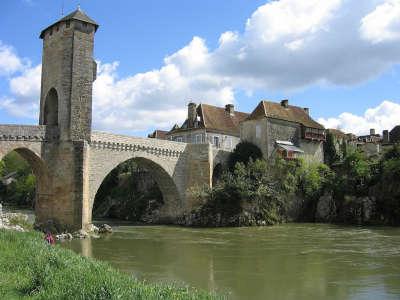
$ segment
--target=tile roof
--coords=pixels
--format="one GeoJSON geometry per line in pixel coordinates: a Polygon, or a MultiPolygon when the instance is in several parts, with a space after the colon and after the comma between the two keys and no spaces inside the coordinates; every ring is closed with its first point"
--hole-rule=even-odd
{"type": "Polygon", "coordinates": [[[191,130],[201,128],[214,132],[236,136],[240,137],[240,132],[239,123],[247,118],[250,115],[247,113],[236,111],[231,115],[226,111],[225,107],[217,107],[212,105],[204,104],[199,104],[196,109],[197,113],[201,120],[197,123],[197,127],[189,128],[187,118],[180,128],[173,127],[169,133],[175,133],[181,131],[191,130]]]}
{"type": "Polygon", "coordinates": [[[342,138],[347,136],[346,133],[345,133],[342,131],[338,129],[330,128],[326,130],[328,131],[328,132],[337,137],[338,137],[342,138]]]}
{"type": "Polygon", "coordinates": [[[45,31],[54,25],[61,22],[69,20],[77,20],[92,24],[96,27],[95,28],[96,31],[99,26],[95,21],[88,16],[79,8],[78,9],[64,17],[59,20],[46,28],[43,30],[42,31],[40,35],[40,38],[43,38],[44,36],[45,31]]]}
{"type": "Polygon", "coordinates": [[[235,111],[233,115],[229,114],[225,109],[225,107],[218,107],[206,104],[200,104],[197,110],[201,118],[204,127],[207,129],[224,133],[227,133],[232,135],[239,136],[240,132],[239,123],[247,118],[250,114],[242,112],[235,111]]]}
{"type": "Polygon", "coordinates": [[[325,129],[322,125],[312,119],[309,115],[303,108],[296,106],[289,105],[286,107],[280,103],[267,101],[261,101],[247,119],[248,120],[252,120],[259,119],[265,117],[273,118],[292,122],[299,123],[307,127],[319,129],[325,129]]]}

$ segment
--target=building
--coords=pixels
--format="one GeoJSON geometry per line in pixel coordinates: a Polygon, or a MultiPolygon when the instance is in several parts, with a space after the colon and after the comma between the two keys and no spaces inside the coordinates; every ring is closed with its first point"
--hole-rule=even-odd
{"type": "Polygon", "coordinates": [[[370,129],[370,134],[368,135],[358,136],[358,138],[357,138],[359,142],[370,143],[377,143],[382,141],[382,137],[378,134],[376,134],[375,129],[370,129]]]}
{"type": "Polygon", "coordinates": [[[267,101],[261,101],[247,119],[241,123],[240,133],[241,139],[256,144],[261,150],[265,158],[270,158],[276,155],[282,156],[286,159],[291,159],[301,157],[309,161],[314,161],[323,162],[323,143],[325,140],[325,130],[323,126],[312,119],[309,114],[309,109],[290,105],[288,100],[283,100],[279,103],[267,101]]]}
{"type": "Polygon", "coordinates": [[[150,134],[148,134],[148,138],[154,138],[164,140],[168,139],[166,137],[167,131],[161,130],[154,130],[154,132],[150,134]]]}
{"type": "Polygon", "coordinates": [[[169,140],[188,143],[195,143],[199,144],[206,143],[211,143],[217,148],[229,151],[233,150],[236,145],[240,140],[240,132],[239,123],[247,118],[248,114],[246,113],[235,111],[233,104],[228,104],[224,107],[218,107],[206,104],[195,105],[197,104],[192,102],[188,104],[188,113],[187,118],[181,126],[176,125],[166,134],[166,138],[169,140]]]}
{"type": "Polygon", "coordinates": [[[392,130],[391,130],[389,134],[390,142],[393,143],[400,143],[400,125],[395,126],[392,130]]]}

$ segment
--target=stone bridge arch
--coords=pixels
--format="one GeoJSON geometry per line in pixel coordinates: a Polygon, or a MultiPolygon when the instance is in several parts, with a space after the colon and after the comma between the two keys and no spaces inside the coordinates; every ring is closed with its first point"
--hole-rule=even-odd
{"type": "Polygon", "coordinates": [[[171,165],[154,157],[152,157],[143,153],[118,153],[119,154],[112,153],[107,161],[102,162],[101,168],[95,167],[95,163],[93,160],[97,160],[99,158],[97,154],[90,152],[93,159],[91,164],[89,176],[90,187],[89,210],[90,220],[92,215],[95,198],[98,191],[104,180],[110,172],[125,162],[133,160],[135,162],[141,167],[145,168],[151,175],[162,193],[164,204],[161,208],[160,214],[161,220],[159,221],[167,222],[175,217],[177,212],[182,210],[182,198],[180,193],[171,173],[171,165]]]}
{"type": "Polygon", "coordinates": [[[88,181],[87,185],[89,188],[87,201],[87,205],[84,209],[83,214],[83,218],[88,220],[87,224],[92,222],[92,211],[96,195],[103,181],[111,171],[121,164],[129,160],[133,160],[149,171],[163,195],[164,204],[160,210],[160,222],[169,222],[173,220],[186,209],[186,204],[185,202],[186,182],[184,175],[186,163],[185,144],[172,142],[130,137],[97,132],[92,135],[92,140],[89,147],[87,165],[88,181]]]}
{"type": "Polygon", "coordinates": [[[51,182],[51,178],[48,167],[45,161],[41,158],[40,151],[41,145],[38,143],[29,143],[10,142],[6,143],[3,143],[0,152],[0,159],[2,159],[8,154],[13,151],[19,154],[22,158],[26,160],[32,169],[34,175],[36,179],[35,204],[35,213],[37,221],[40,222],[46,220],[47,216],[49,213],[50,205],[49,201],[52,201],[53,196],[49,193],[51,182]]]}

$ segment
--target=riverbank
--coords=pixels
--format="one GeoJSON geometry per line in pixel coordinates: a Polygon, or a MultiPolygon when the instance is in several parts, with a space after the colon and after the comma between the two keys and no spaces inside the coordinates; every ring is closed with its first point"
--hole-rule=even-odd
{"type": "Polygon", "coordinates": [[[22,232],[0,229],[0,275],[0,299],[16,299],[28,297],[35,299],[219,299],[223,298],[189,288],[181,288],[170,285],[160,285],[144,283],[134,279],[128,275],[116,270],[106,263],[83,257],[58,246],[49,246],[45,244],[41,233],[35,232],[22,232]]]}

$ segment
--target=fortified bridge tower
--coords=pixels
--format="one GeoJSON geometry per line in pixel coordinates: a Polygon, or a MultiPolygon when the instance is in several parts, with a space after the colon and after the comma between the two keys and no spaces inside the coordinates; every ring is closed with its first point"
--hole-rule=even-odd
{"type": "Polygon", "coordinates": [[[56,128],[57,134],[51,137],[51,142],[43,143],[42,158],[46,164],[51,176],[48,188],[52,196],[46,201],[38,201],[37,214],[40,220],[55,218],[58,223],[76,225],[87,223],[88,212],[83,204],[88,203],[87,181],[88,177],[88,155],[91,136],[92,106],[92,88],[96,73],[96,64],[93,58],[94,37],[98,24],[78,9],[42,31],[40,37],[43,41],[41,91],[39,124],[44,125],[48,128],[56,128]]]}
{"type": "Polygon", "coordinates": [[[190,212],[198,204],[192,192],[193,187],[212,184],[213,167],[226,158],[226,153],[214,149],[208,144],[189,144],[153,139],[125,136],[91,131],[92,112],[92,89],[96,74],[96,64],[93,58],[94,37],[98,24],[78,9],[42,31],[40,37],[43,41],[42,75],[39,126],[15,125],[0,125],[0,159],[12,150],[16,151],[30,163],[37,178],[36,199],[35,209],[37,223],[46,223],[49,219],[71,229],[90,228],[92,220],[92,209],[95,196],[102,182],[111,170],[125,161],[132,159],[148,170],[158,184],[163,196],[164,204],[158,216],[160,222],[175,222],[186,213],[190,212]]]}

